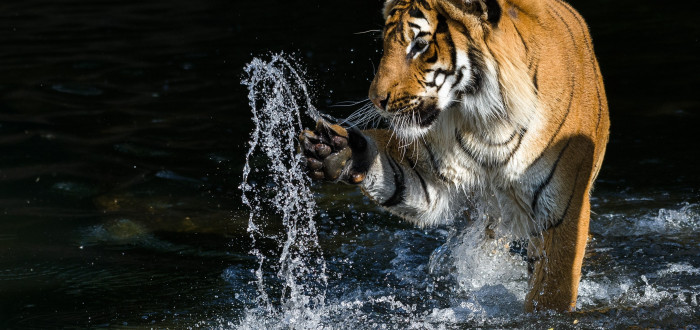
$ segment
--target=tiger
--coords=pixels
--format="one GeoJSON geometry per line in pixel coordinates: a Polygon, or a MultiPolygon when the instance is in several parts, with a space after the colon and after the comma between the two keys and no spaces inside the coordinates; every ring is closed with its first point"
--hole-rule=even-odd
{"type": "Polygon", "coordinates": [[[320,120],[315,129],[304,130],[299,137],[309,174],[313,178],[358,185],[369,199],[396,215],[420,227],[453,224],[473,202],[483,206],[489,220],[483,223],[497,237],[518,237],[526,241],[529,279],[524,304],[525,311],[574,311],[589,228],[591,189],[601,167],[609,136],[610,121],[603,80],[587,26],[580,14],[563,0],[387,0],[384,6],[383,53],[369,90],[369,101],[388,124],[387,128],[361,128],[320,120]]]}

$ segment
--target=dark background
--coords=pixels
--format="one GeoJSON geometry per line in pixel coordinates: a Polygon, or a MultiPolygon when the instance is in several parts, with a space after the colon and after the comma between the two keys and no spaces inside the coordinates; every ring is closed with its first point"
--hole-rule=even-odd
{"type": "MultiPolygon", "coordinates": [[[[0,327],[110,324],[117,321],[150,324],[142,316],[150,310],[165,315],[171,306],[198,306],[198,297],[209,296],[220,285],[220,275],[230,264],[250,264],[246,230],[247,212],[240,203],[239,181],[252,122],[245,87],[240,84],[243,66],[255,57],[281,51],[295,55],[305,67],[313,83],[317,103],[321,109],[344,117],[354,110],[331,105],[365,99],[373,71],[381,56],[379,33],[357,33],[381,28],[380,1],[203,1],[22,0],[0,3],[0,276],[0,327]],[[147,296],[166,297],[154,302],[147,296]]],[[[700,26],[694,1],[657,2],[588,0],[571,2],[588,22],[606,86],[612,121],[610,145],[597,188],[604,192],[673,192],[669,200],[698,201],[700,159],[698,128],[700,121],[700,26]]],[[[186,309],[179,314],[215,315],[227,306],[186,309]]]]}
{"type": "MultiPolygon", "coordinates": [[[[382,56],[377,33],[356,33],[381,28],[380,1],[275,1],[265,0],[249,2],[209,1],[147,1],[143,2],[113,1],[29,1],[0,4],[1,20],[0,37],[4,45],[0,62],[0,91],[3,121],[22,124],[17,130],[51,124],[54,129],[80,137],[99,136],[101,128],[129,124],[156,113],[182,125],[183,133],[196,124],[217,126],[210,132],[212,140],[221,139],[215,146],[228,145],[238,154],[244,149],[250,125],[245,88],[239,84],[243,66],[254,57],[280,51],[298,55],[314,82],[319,107],[342,115],[351,110],[326,108],[339,102],[365,99],[373,68],[382,56]],[[63,111],[83,111],[83,117],[57,122],[37,119],[58,115],[63,111]],[[233,130],[229,134],[215,132],[233,130]]],[[[677,126],[696,119],[699,107],[697,94],[700,78],[700,30],[691,1],[663,5],[649,1],[601,1],[571,1],[588,21],[605,80],[613,126],[613,140],[629,138],[628,134],[668,139],[665,148],[692,148],[694,139],[677,126]]],[[[139,134],[157,136],[163,125],[140,123],[139,134]]],[[[645,156],[655,153],[644,146],[645,156]]]]}

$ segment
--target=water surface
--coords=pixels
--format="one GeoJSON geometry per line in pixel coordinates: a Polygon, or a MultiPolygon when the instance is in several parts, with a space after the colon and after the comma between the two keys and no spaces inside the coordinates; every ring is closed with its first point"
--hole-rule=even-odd
{"type": "MultiPolygon", "coordinates": [[[[364,99],[380,55],[378,35],[360,32],[381,28],[380,3],[373,1],[259,1],[243,3],[224,1],[53,1],[25,0],[0,4],[0,37],[4,45],[0,63],[0,328],[107,327],[139,326],[176,327],[284,324],[285,320],[246,312],[256,307],[255,260],[249,253],[248,212],[241,202],[239,186],[252,122],[245,87],[240,84],[243,66],[255,57],[283,50],[303,61],[319,108],[342,117],[355,110],[331,105],[364,99]]],[[[476,275],[463,268],[447,274],[429,272],[429,256],[449,239],[449,228],[419,230],[378,209],[351,187],[315,183],[319,236],[328,269],[326,303],[315,324],[348,327],[449,327],[472,326],[522,327],[699,326],[700,278],[700,184],[697,128],[700,123],[700,101],[696,92],[700,77],[699,47],[700,31],[689,0],[664,7],[632,1],[595,1],[572,1],[589,22],[605,79],[612,117],[611,141],[594,194],[591,236],[576,313],[568,315],[527,315],[520,313],[525,284],[524,267],[516,257],[484,258],[484,268],[476,275]],[[486,277],[499,279],[489,283],[478,282],[486,277]]],[[[260,250],[272,258],[280,254],[276,241],[259,241],[260,250]]],[[[267,230],[282,232],[280,220],[268,218],[267,230]]]]}

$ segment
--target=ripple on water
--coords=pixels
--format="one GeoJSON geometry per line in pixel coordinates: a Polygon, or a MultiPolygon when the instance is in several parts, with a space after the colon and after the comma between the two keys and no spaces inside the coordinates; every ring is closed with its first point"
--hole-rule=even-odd
{"type": "MultiPolygon", "coordinates": [[[[603,263],[589,262],[584,266],[576,312],[572,314],[543,313],[527,314],[522,311],[524,296],[527,290],[527,277],[524,264],[518,256],[511,255],[503,242],[477,243],[468,236],[451,236],[441,230],[427,231],[369,226],[368,232],[354,236],[331,253],[333,257],[329,265],[329,286],[326,305],[316,310],[315,318],[305,319],[302,314],[269,314],[262,310],[248,310],[234,323],[248,329],[267,327],[278,329],[290,327],[303,328],[390,328],[427,329],[461,327],[570,327],[574,325],[586,328],[642,325],[656,327],[663,325],[684,326],[699,321],[700,267],[693,261],[667,262],[651,267],[642,262],[644,256],[623,256],[624,260],[613,259],[603,263]],[[440,241],[446,244],[436,249],[440,241]]],[[[656,221],[678,223],[688,227],[694,220],[694,204],[683,204],[675,208],[652,210],[639,217],[652,223],[656,221]]],[[[592,245],[595,254],[608,254],[620,249],[614,236],[598,238],[592,245]]],[[[647,225],[641,224],[633,230],[647,230],[637,234],[654,236],[668,227],[660,226],[650,233],[647,225]]],[[[227,277],[234,282],[243,280],[240,275],[227,277]]]]}
{"type": "Polygon", "coordinates": [[[680,204],[675,208],[663,208],[645,211],[644,213],[634,215],[627,212],[621,213],[609,213],[598,216],[596,220],[592,222],[591,231],[595,233],[610,237],[624,236],[642,236],[651,234],[668,235],[686,234],[691,235],[697,234],[700,229],[700,205],[686,202],[680,204]]]}
{"type": "Polygon", "coordinates": [[[103,94],[103,90],[96,87],[87,85],[71,84],[54,84],[50,87],[54,90],[63,93],[82,96],[98,96],[103,94]]]}
{"type": "Polygon", "coordinates": [[[54,183],[51,187],[51,189],[65,195],[71,196],[79,198],[86,198],[93,195],[99,191],[93,186],[88,184],[71,181],[61,181],[54,183]]]}

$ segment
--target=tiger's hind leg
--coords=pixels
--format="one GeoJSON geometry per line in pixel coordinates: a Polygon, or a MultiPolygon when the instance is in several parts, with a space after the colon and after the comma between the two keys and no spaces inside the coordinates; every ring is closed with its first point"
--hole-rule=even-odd
{"type": "Polygon", "coordinates": [[[593,160],[593,149],[589,139],[578,139],[574,138],[569,140],[572,148],[564,155],[566,159],[559,181],[571,183],[563,186],[570,190],[566,193],[560,193],[561,198],[558,202],[560,215],[558,220],[540,234],[531,238],[528,248],[528,256],[530,277],[530,290],[526,296],[525,307],[526,312],[541,310],[571,311],[575,308],[583,259],[589,231],[590,207],[590,189],[592,184],[593,160]]]}

